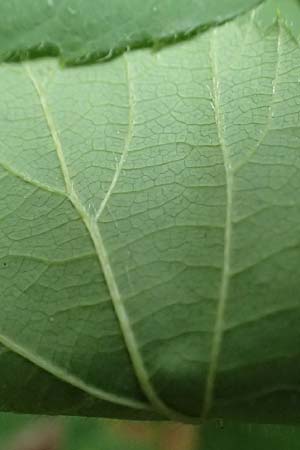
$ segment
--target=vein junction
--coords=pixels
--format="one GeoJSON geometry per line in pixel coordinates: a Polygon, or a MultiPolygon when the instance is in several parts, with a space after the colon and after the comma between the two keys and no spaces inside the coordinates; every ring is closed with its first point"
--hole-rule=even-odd
{"type": "Polygon", "coordinates": [[[146,396],[155,410],[160,414],[172,420],[190,422],[191,418],[185,416],[170,408],[159,398],[152,385],[137,344],[117,283],[110,263],[108,254],[97,222],[105,208],[116,185],[127,157],[133,129],[132,105],[133,101],[133,94],[130,80],[129,67],[126,55],[124,55],[125,65],[125,71],[127,79],[129,107],[129,127],[124,149],[122,155],[118,164],[110,186],[96,215],[91,216],[81,202],[74,188],[64,155],[62,146],[56,126],[47,101],[46,95],[40,83],[28,64],[25,68],[39,97],[42,108],[50,133],[52,137],[65,182],[66,191],[70,200],[82,219],[89,232],[95,248],[100,265],[105,277],[113,305],[127,349],[129,353],[134,370],[141,387],[146,396]]]}

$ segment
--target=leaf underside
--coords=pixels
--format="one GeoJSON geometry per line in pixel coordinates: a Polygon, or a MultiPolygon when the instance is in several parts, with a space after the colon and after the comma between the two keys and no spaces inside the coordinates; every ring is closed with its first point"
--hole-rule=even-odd
{"type": "Polygon", "coordinates": [[[282,422],[299,420],[300,326],[300,175],[300,49],[297,41],[280,20],[264,31],[256,22],[257,11],[155,53],[145,50],[126,53],[107,64],[62,69],[54,58],[0,66],[0,309],[0,409],[24,412],[124,417],[143,419],[166,418],[189,421],[212,417],[237,417],[249,420],[282,422]]]}

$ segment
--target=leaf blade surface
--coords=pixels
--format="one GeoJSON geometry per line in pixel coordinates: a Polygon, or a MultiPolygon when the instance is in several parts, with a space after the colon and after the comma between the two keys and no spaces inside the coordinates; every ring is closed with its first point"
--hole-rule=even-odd
{"type": "MultiPolygon", "coordinates": [[[[79,379],[116,405],[108,406],[88,398],[75,409],[78,414],[120,415],[119,403],[135,408],[133,416],[153,417],[153,410],[173,418],[173,412],[191,420],[200,413],[233,416],[243,411],[245,418],[253,418],[256,413],[264,420],[295,418],[293,403],[297,397],[299,287],[298,283],[299,239],[298,153],[299,139],[298,71],[299,47],[284,26],[278,23],[266,32],[256,26],[254,11],[247,19],[237,20],[154,54],[145,50],[129,53],[107,64],[62,70],[53,59],[1,67],[1,86],[2,104],[0,112],[1,127],[5,132],[0,144],[1,176],[1,302],[0,335],[11,351],[22,349],[39,360],[68,374],[69,380],[79,379]],[[269,405],[276,401],[285,406],[283,411],[271,411],[269,405]]],[[[8,394],[2,396],[2,409],[8,409],[8,394]]],[[[62,411],[52,405],[48,412],[62,411]]]]}

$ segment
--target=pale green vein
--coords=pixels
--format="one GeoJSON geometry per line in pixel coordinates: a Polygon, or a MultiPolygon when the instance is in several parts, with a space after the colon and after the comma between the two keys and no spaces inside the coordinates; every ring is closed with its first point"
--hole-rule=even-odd
{"type": "Polygon", "coordinates": [[[137,344],[136,339],[117,284],[115,278],[103,240],[99,230],[98,224],[93,220],[88,220],[85,218],[84,220],[93,240],[99,259],[110,293],[123,336],[127,348],[138,380],[143,391],[148,399],[156,410],[161,414],[173,420],[179,421],[190,422],[191,418],[183,415],[180,413],[168,407],[158,396],[151,383],[137,344]]]}
{"type": "Polygon", "coordinates": [[[116,186],[122,170],[128,155],[129,147],[131,142],[133,130],[133,125],[132,106],[134,101],[133,94],[133,90],[131,86],[130,75],[129,70],[129,66],[126,53],[124,53],[123,57],[125,68],[126,79],[126,83],[128,87],[128,109],[129,113],[128,122],[128,130],[124,145],[124,148],[122,154],[118,163],[111,183],[96,215],[95,220],[98,221],[106,206],[116,186]]]}
{"type": "Polygon", "coordinates": [[[0,258],[1,259],[10,258],[10,259],[14,258],[23,259],[29,259],[36,262],[40,262],[46,264],[50,267],[56,265],[62,265],[87,259],[96,257],[96,253],[90,252],[89,253],[85,253],[76,255],[70,257],[59,259],[47,259],[47,258],[29,254],[21,253],[9,253],[4,257],[0,258]]]}
{"type": "Polygon", "coordinates": [[[191,419],[170,408],[159,398],[152,385],[137,344],[135,336],[118,287],[100,231],[97,222],[105,208],[118,181],[124,164],[128,155],[130,143],[132,138],[134,122],[133,113],[133,109],[134,99],[128,60],[126,54],[124,54],[124,59],[126,78],[128,89],[129,117],[128,120],[128,131],[122,154],[110,186],[107,192],[96,216],[95,220],[85,221],[93,240],[109,289],[125,342],[137,377],[141,387],[146,396],[158,412],[171,419],[187,421],[191,419]]]}
{"type": "Polygon", "coordinates": [[[223,121],[222,114],[220,110],[220,93],[218,77],[218,66],[216,52],[216,42],[217,29],[212,31],[210,55],[212,71],[212,99],[214,108],[215,120],[217,128],[218,136],[223,155],[226,179],[226,190],[227,202],[225,223],[224,244],[223,269],[215,324],[211,350],[210,365],[208,371],[202,416],[202,419],[205,420],[211,406],[213,398],[213,393],[217,370],[218,361],[221,348],[224,324],[224,318],[228,293],[230,274],[231,243],[232,231],[232,215],[233,193],[233,175],[229,151],[225,141],[224,132],[225,127],[223,121]]]}
{"type": "Polygon", "coordinates": [[[9,338],[1,334],[0,335],[0,343],[10,351],[19,355],[28,361],[59,379],[85,392],[95,398],[124,406],[142,410],[150,410],[149,406],[145,403],[121,397],[121,396],[106,392],[96,387],[85,382],[79,378],[67,372],[59,367],[24,348],[9,338]]]}
{"type": "Polygon", "coordinates": [[[272,81],[272,92],[270,104],[268,110],[268,116],[266,121],[266,125],[259,140],[245,160],[244,160],[234,168],[235,172],[236,172],[249,162],[249,161],[255,154],[263,142],[269,132],[272,120],[272,114],[274,102],[277,91],[277,89],[279,74],[281,56],[282,38],[282,26],[279,20],[277,23],[278,28],[277,47],[277,61],[276,63],[274,77],[272,81]]]}
{"type": "MultiPolygon", "coordinates": [[[[58,189],[55,189],[49,186],[31,178],[25,174],[23,173],[18,172],[11,167],[1,161],[0,163],[0,167],[7,172],[7,174],[12,176],[24,182],[29,184],[34,187],[47,192],[54,194],[60,195],[66,198],[66,193],[58,189]]],[[[3,178],[5,177],[1,177],[1,181],[3,178]]]]}
{"type": "MultiPolygon", "coordinates": [[[[155,409],[161,414],[173,420],[191,422],[191,418],[183,415],[167,406],[159,397],[155,391],[152,385],[141,355],[139,351],[135,336],[114,275],[99,227],[95,218],[90,216],[84,206],[82,205],[73,185],[63,151],[62,146],[54,119],[49,108],[45,92],[28,64],[24,65],[31,80],[40,100],[42,108],[50,133],[52,137],[65,181],[66,190],[70,200],[77,211],[79,213],[89,232],[97,254],[100,266],[102,270],[110,293],[112,302],[127,349],[137,378],[144,393],[155,409]]],[[[107,199],[106,204],[117,181],[121,171],[122,166],[121,162],[117,171],[111,185],[110,193],[106,195],[107,199]]],[[[123,159],[125,160],[129,144],[132,131],[129,130],[126,144],[127,148],[123,153],[123,159]]],[[[130,115],[129,127],[132,127],[132,118],[130,115]]],[[[105,205],[104,205],[97,214],[98,218],[105,205]]],[[[128,65],[126,69],[128,76],[128,65]]],[[[129,97],[132,103],[131,94],[129,97]]]]}
{"type": "Polygon", "coordinates": [[[71,197],[73,193],[73,187],[71,179],[66,162],[64,156],[60,139],[51,112],[50,112],[45,93],[43,88],[41,84],[33,73],[29,64],[24,64],[25,69],[38,95],[44,114],[50,133],[53,139],[58,158],[64,178],[66,190],[71,197]]]}

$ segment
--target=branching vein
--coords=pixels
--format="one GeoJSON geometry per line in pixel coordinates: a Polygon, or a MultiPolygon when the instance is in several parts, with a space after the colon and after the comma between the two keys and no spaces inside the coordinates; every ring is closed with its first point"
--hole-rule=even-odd
{"type": "Polygon", "coordinates": [[[96,215],[96,221],[98,221],[106,206],[116,186],[118,181],[125,162],[127,158],[130,144],[131,142],[133,130],[133,123],[132,106],[134,101],[132,91],[130,79],[129,68],[126,53],[124,53],[123,58],[125,66],[126,81],[128,88],[129,117],[128,120],[128,130],[122,154],[118,163],[111,183],[96,215]]]}
{"type": "Polygon", "coordinates": [[[41,84],[37,79],[31,69],[30,64],[24,64],[27,73],[38,95],[44,114],[49,130],[54,142],[55,148],[57,155],[61,168],[65,183],[67,193],[71,196],[73,192],[72,183],[71,179],[65,159],[62,148],[61,142],[51,113],[49,108],[44,90],[41,84]]]}
{"type": "MultiPolygon", "coordinates": [[[[86,209],[82,204],[73,186],[58,133],[56,127],[55,122],[50,111],[46,96],[41,85],[33,73],[29,65],[24,66],[38,94],[48,127],[52,137],[65,181],[66,190],[70,200],[82,219],[89,232],[95,248],[101,269],[102,269],[110,294],[113,305],[128,352],[137,378],[144,393],[152,405],[158,413],[171,419],[176,420],[191,422],[192,419],[181,414],[169,407],[159,398],[152,385],[141,355],[139,351],[135,336],[131,326],[129,318],[118,287],[104,242],[97,221],[102,213],[116,185],[128,153],[132,132],[133,123],[132,110],[132,92],[129,81],[128,63],[125,58],[125,67],[128,83],[130,112],[129,115],[129,128],[124,150],[109,189],[106,194],[98,212],[95,217],[90,216],[86,209]]],[[[114,394],[104,394],[110,397],[114,394]]]]}

